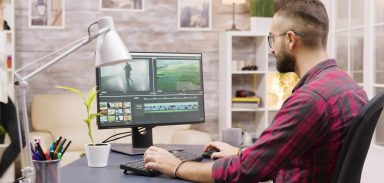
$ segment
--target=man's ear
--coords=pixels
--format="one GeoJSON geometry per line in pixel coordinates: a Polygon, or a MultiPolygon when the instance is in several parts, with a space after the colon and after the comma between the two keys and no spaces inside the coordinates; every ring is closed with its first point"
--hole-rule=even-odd
{"type": "Polygon", "coordinates": [[[288,43],[288,47],[289,49],[293,49],[296,44],[297,40],[297,35],[292,31],[288,31],[287,33],[288,43]]]}

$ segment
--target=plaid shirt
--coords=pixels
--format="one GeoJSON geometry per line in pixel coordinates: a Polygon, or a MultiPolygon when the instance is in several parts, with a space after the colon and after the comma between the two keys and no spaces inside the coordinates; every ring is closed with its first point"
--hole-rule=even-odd
{"type": "Polygon", "coordinates": [[[359,110],[368,101],[365,91],[360,87],[344,72],[337,67],[335,60],[330,59],[320,63],[307,72],[295,87],[291,96],[286,100],[274,119],[271,125],[261,135],[257,142],[242,152],[240,156],[218,159],[214,164],[212,170],[212,177],[215,182],[258,182],[272,179],[278,183],[288,182],[293,183],[324,183],[331,182],[332,175],[334,170],[337,157],[351,121],[357,114],[359,110]]]}

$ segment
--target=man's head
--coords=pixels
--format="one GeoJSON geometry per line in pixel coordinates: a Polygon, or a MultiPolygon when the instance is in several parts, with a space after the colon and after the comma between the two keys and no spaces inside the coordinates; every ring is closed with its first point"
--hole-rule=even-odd
{"type": "Polygon", "coordinates": [[[299,53],[297,49],[314,50],[325,50],[327,45],[327,39],[329,27],[328,15],[324,6],[319,0],[277,0],[275,6],[275,12],[272,23],[268,40],[273,53],[277,61],[277,70],[282,73],[295,71],[296,63],[296,54],[299,53]]]}

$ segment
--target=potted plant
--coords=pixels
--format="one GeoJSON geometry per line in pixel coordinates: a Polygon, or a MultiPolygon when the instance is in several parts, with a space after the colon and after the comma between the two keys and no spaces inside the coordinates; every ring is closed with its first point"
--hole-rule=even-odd
{"type": "Polygon", "coordinates": [[[257,31],[268,32],[271,24],[272,18],[274,11],[274,0],[248,0],[248,2],[250,13],[251,18],[250,19],[251,31],[257,31]]]}
{"type": "Polygon", "coordinates": [[[88,130],[88,135],[91,141],[91,143],[87,144],[85,144],[85,150],[89,167],[103,167],[107,166],[110,148],[111,145],[108,143],[95,143],[94,140],[92,133],[91,124],[92,120],[93,120],[99,115],[101,114],[97,113],[91,113],[91,105],[96,96],[97,92],[96,87],[93,87],[90,89],[88,99],[85,97],[83,93],[76,89],[66,86],[57,86],[57,88],[69,90],[69,91],[73,92],[81,97],[84,103],[83,103],[86,108],[87,116],[87,117],[82,121],[86,123],[88,130]]]}

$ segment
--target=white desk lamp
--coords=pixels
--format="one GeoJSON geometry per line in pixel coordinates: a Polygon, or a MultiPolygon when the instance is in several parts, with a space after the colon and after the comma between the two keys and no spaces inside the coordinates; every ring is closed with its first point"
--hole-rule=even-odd
{"type": "Polygon", "coordinates": [[[238,31],[241,29],[236,28],[235,21],[235,4],[244,4],[245,2],[245,0],[223,0],[223,2],[222,0],[223,4],[232,4],[233,8],[232,16],[233,20],[231,29],[227,29],[227,31],[238,31]]]}
{"type": "MultiPolygon", "coordinates": [[[[19,102],[21,105],[22,120],[18,116],[18,122],[19,132],[23,126],[24,138],[27,147],[23,150],[22,140],[20,140],[21,156],[21,161],[23,162],[22,169],[23,183],[27,183],[34,182],[34,171],[32,163],[32,159],[31,148],[29,144],[29,126],[26,102],[26,89],[28,85],[27,80],[54,64],[61,60],[81,47],[86,45],[94,39],[97,38],[95,65],[97,67],[124,62],[131,59],[131,55],[120,38],[115,29],[112,17],[104,17],[97,20],[89,26],[88,31],[89,35],[71,43],[58,50],[51,53],[15,71],[14,75],[16,80],[15,84],[20,87],[19,102]],[[21,75],[20,72],[31,66],[44,60],[64,50],[67,50],[32,72],[24,76],[21,75]],[[91,36],[90,30],[91,26],[96,24],[99,30],[91,36]],[[27,151],[26,154],[22,151],[27,151]]],[[[18,139],[22,139],[21,132],[18,139]]]]}

